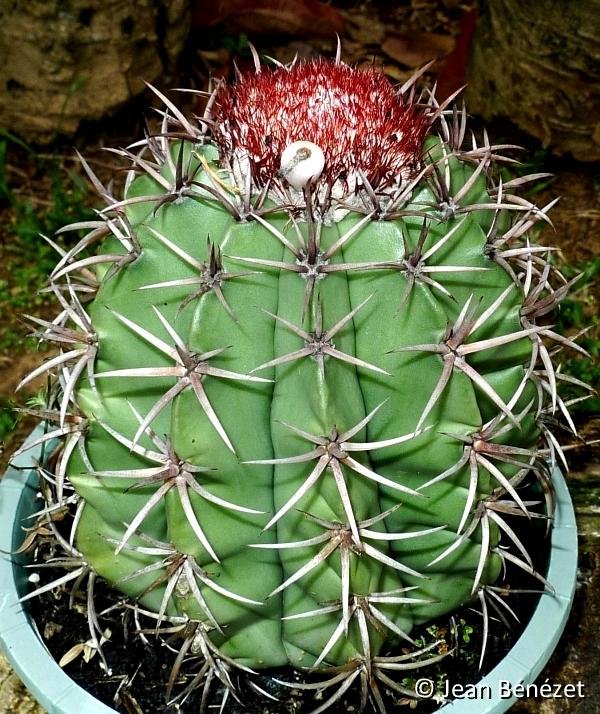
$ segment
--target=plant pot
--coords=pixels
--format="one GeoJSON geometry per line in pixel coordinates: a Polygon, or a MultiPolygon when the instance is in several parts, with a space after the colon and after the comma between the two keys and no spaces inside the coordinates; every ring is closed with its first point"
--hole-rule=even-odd
{"type": "MultiPolygon", "coordinates": [[[[59,666],[48,651],[36,627],[18,600],[27,590],[27,572],[23,567],[24,557],[11,557],[9,553],[18,549],[23,537],[22,521],[36,509],[37,477],[33,464],[40,453],[33,449],[14,460],[0,483],[0,644],[15,671],[42,706],[51,714],[72,714],[79,711],[89,714],[108,714],[115,711],[99,701],[72,681],[59,666]]],[[[499,664],[474,686],[485,696],[475,699],[459,698],[438,710],[444,714],[499,714],[508,710],[518,697],[505,695],[500,682],[532,684],[551,656],[565,627],[575,592],[577,560],[577,533],[573,506],[562,474],[557,469],[552,476],[556,497],[556,509],[551,539],[550,557],[546,576],[555,588],[555,595],[546,594],[541,597],[527,626],[511,650],[499,664]]],[[[41,426],[29,438],[29,442],[41,434],[41,426]]]]}
{"type": "MultiPolygon", "coordinates": [[[[17,601],[27,590],[28,572],[22,567],[26,559],[22,556],[10,556],[19,546],[23,539],[23,526],[28,524],[25,518],[42,507],[37,499],[38,490],[38,475],[32,467],[36,458],[40,457],[40,449],[32,449],[14,459],[0,482],[0,647],[17,674],[37,701],[51,714],[72,714],[77,711],[92,714],[114,714],[114,710],[104,704],[76,684],[59,666],[47,649],[35,624],[29,617],[25,607],[17,601]]],[[[32,441],[44,432],[41,425],[30,436],[28,441],[32,441]]]]}

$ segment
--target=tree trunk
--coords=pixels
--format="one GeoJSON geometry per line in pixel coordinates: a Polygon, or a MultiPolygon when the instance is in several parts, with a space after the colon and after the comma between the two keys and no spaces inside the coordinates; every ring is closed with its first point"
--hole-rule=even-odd
{"type": "Polygon", "coordinates": [[[526,131],[537,137],[559,154],[570,153],[580,161],[600,160],[600,0],[573,1],[565,0],[482,0],[480,14],[471,49],[467,97],[469,109],[488,119],[492,116],[504,116],[526,131]]]}

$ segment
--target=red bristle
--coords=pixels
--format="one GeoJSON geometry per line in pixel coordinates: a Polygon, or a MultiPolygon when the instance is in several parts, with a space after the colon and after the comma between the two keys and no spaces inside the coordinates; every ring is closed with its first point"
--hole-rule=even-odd
{"type": "Polygon", "coordinates": [[[395,89],[383,73],[375,68],[360,70],[341,63],[319,59],[299,62],[288,68],[264,69],[259,73],[243,73],[235,84],[224,86],[219,93],[215,115],[218,128],[215,137],[226,155],[237,150],[245,150],[249,156],[253,179],[257,185],[264,185],[275,176],[280,167],[280,157],[286,146],[295,141],[303,140],[315,143],[323,150],[327,162],[320,181],[333,184],[338,181],[344,183],[360,169],[374,188],[382,189],[410,176],[418,166],[424,138],[431,124],[431,111],[426,107],[411,103],[395,89]]]}

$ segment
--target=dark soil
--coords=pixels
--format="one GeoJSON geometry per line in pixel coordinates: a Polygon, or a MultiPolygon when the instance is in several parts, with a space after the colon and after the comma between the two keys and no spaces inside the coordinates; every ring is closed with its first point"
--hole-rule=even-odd
{"type": "MultiPolygon", "coordinates": [[[[102,647],[111,672],[108,677],[103,671],[97,654],[87,663],[81,654],[63,668],[70,677],[100,700],[124,714],[166,714],[199,712],[203,688],[196,689],[183,703],[166,703],[165,693],[172,665],[182,641],[180,636],[147,636],[146,643],[137,635],[132,609],[122,608],[122,595],[98,580],[95,590],[95,606],[98,613],[103,631],[110,630],[109,640],[102,647]]],[[[490,628],[482,670],[477,672],[482,642],[482,618],[477,603],[462,608],[452,617],[441,618],[413,630],[410,635],[422,646],[441,640],[433,653],[449,653],[441,662],[425,668],[406,672],[406,678],[396,676],[396,682],[411,690],[419,677],[431,678],[442,692],[445,681],[464,686],[472,683],[488,672],[506,655],[526,626],[539,599],[539,592],[517,593],[519,589],[540,590],[540,583],[509,564],[503,586],[512,585],[513,592],[507,601],[520,621],[502,622],[491,613],[490,628]]],[[[330,676],[325,673],[310,675],[289,669],[260,671],[253,681],[278,700],[272,702],[249,688],[242,673],[239,683],[240,703],[229,697],[225,711],[232,714],[307,714],[334,694],[335,688],[317,694],[313,691],[305,693],[276,683],[273,678],[291,682],[316,682],[325,680],[330,676]]],[[[30,612],[50,651],[57,661],[78,644],[84,643],[90,638],[86,616],[86,592],[81,590],[75,593],[73,607],[69,607],[71,592],[68,587],[32,599],[30,612]]],[[[509,522],[520,537],[526,528],[530,533],[522,538],[536,550],[530,552],[538,572],[545,572],[548,554],[548,542],[543,536],[544,526],[541,520],[536,526],[540,532],[531,536],[531,526],[522,518],[514,517],[509,522]]],[[[419,701],[386,690],[387,707],[391,712],[415,709],[424,714],[436,711],[439,705],[432,700],[419,701]]],[[[344,697],[327,711],[333,714],[358,711],[359,688],[354,684],[344,697]]],[[[173,696],[184,689],[202,664],[202,659],[189,660],[178,677],[173,696]]],[[[216,679],[210,691],[208,706],[219,707],[225,691],[216,679]]],[[[40,585],[59,577],[64,571],[39,569],[40,585]]],[[[380,654],[390,656],[409,653],[411,646],[397,645],[380,654]]],[[[36,550],[35,562],[43,562],[45,545],[36,550]]],[[[141,621],[142,627],[153,628],[152,621],[141,621]]]]}
{"type": "MultiPolygon", "coordinates": [[[[102,618],[102,624],[112,631],[110,639],[103,649],[112,673],[108,677],[99,669],[97,656],[86,664],[81,656],[65,667],[66,673],[81,686],[106,704],[121,712],[155,712],[159,714],[197,712],[202,695],[202,688],[194,692],[182,706],[165,704],[165,691],[175,654],[151,636],[148,645],[134,636],[135,626],[131,617],[118,610],[113,616],[102,618]]],[[[448,619],[435,621],[410,634],[415,638],[423,637],[427,642],[433,642],[432,632],[447,638],[448,644],[440,645],[440,651],[458,644],[458,650],[441,664],[418,672],[418,676],[465,685],[472,682],[477,669],[482,636],[476,633],[481,627],[481,617],[468,607],[455,614],[455,620],[463,632],[466,626],[475,629],[468,644],[451,636],[452,625],[448,619]]],[[[57,661],[75,645],[90,638],[84,613],[84,597],[79,598],[75,613],[68,608],[68,592],[46,594],[37,599],[30,611],[40,630],[47,636],[46,643],[57,661]]],[[[303,696],[298,690],[291,690],[274,682],[271,677],[292,682],[327,680],[327,674],[316,675],[308,679],[301,673],[283,669],[260,673],[255,682],[279,700],[272,703],[242,685],[240,691],[243,707],[230,698],[226,711],[232,714],[306,714],[315,707],[314,692],[303,696]]],[[[489,638],[483,675],[497,664],[516,641],[522,629],[518,624],[511,632],[498,625],[489,638]]],[[[359,697],[358,688],[353,687],[340,703],[328,710],[332,714],[356,711],[359,697]]],[[[511,607],[516,608],[523,624],[527,624],[529,611],[537,600],[536,596],[523,596],[521,602],[511,599],[511,607]]],[[[100,585],[97,595],[97,607],[101,609],[118,604],[118,595],[100,585]]],[[[416,702],[393,695],[390,700],[398,710],[415,706],[416,702]]],[[[213,687],[210,701],[215,705],[220,704],[223,693],[223,686],[213,687]]],[[[418,711],[427,714],[438,709],[430,701],[418,702],[418,711]]],[[[179,677],[180,690],[200,665],[198,660],[196,668],[189,666],[187,677],[179,677]]],[[[333,688],[320,697],[321,703],[333,693],[333,688]]],[[[409,687],[415,680],[402,682],[409,687]]],[[[396,650],[388,654],[404,653],[396,650]]]]}

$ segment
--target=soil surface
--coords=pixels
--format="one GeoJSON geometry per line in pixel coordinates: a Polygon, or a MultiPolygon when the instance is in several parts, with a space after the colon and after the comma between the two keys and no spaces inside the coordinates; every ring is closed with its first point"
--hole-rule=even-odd
{"type": "MultiPolygon", "coordinates": [[[[52,654],[58,662],[72,652],[72,660],[63,664],[66,673],[97,698],[123,714],[134,712],[155,712],[159,714],[196,714],[204,693],[200,687],[182,702],[170,705],[165,702],[165,692],[176,653],[182,642],[181,637],[169,635],[156,638],[148,632],[146,642],[132,635],[137,626],[130,610],[121,609],[119,594],[98,582],[95,588],[94,602],[98,613],[101,627],[108,640],[103,650],[111,674],[107,677],[96,653],[88,662],[83,644],[90,638],[86,616],[86,592],[75,593],[73,609],[69,607],[70,589],[46,593],[31,602],[30,611],[52,654]]],[[[482,669],[478,671],[482,644],[481,615],[477,606],[465,606],[451,618],[445,617],[414,629],[410,634],[419,647],[437,643],[429,654],[446,655],[440,662],[417,670],[390,674],[392,679],[410,691],[419,677],[431,678],[441,694],[446,679],[454,685],[465,686],[473,681],[474,671],[483,676],[501,660],[519,637],[539,599],[539,583],[509,564],[504,583],[513,583],[515,588],[530,589],[536,592],[524,594],[513,593],[507,600],[518,619],[503,623],[492,616],[482,669]]],[[[305,692],[279,684],[276,680],[293,683],[312,683],[328,679],[332,674],[308,675],[288,669],[263,671],[251,679],[262,689],[277,700],[271,701],[247,687],[245,676],[232,678],[240,693],[240,703],[230,696],[225,710],[230,714],[307,714],[334,694],[336,686],[318,694],[313,691],[305,692]]],[[[382,687],[387,704],[393,712],[416,710],[420,714],[433,714],[439,706],[432,698],[417,702],[413,697],[394,693],[382,687]]],[[[326,711],[335,714],[358,711],[359,688],[354,686],[326,711]]],[[[531,553],[535,569],[544,573],[548,553],[543,524],[539,522],[538,550],[531,553]]],[[[174,696],[188,685],[201,664],[200,660],[182,668],[175,681],[174,696]]],[[[217,710],[226,691],[216,679],[208,692],[207,707],[217,710]]],[[[384,656],[396,656],[414,651],[415,647],[403,642],[384,652],[384,656]]],[[[40,586],[62,575],[64,571],[39,571],[33,570],[41,575],[40,586]]],[[[519,535],[524,524],[517,516],[507,520],[519,535]]],[[[43,546],[33,558],[43,560],[43,546]]],[[[153,629],[153,623],[147,624],[141,618],[141,626],[153,629]]]]}

